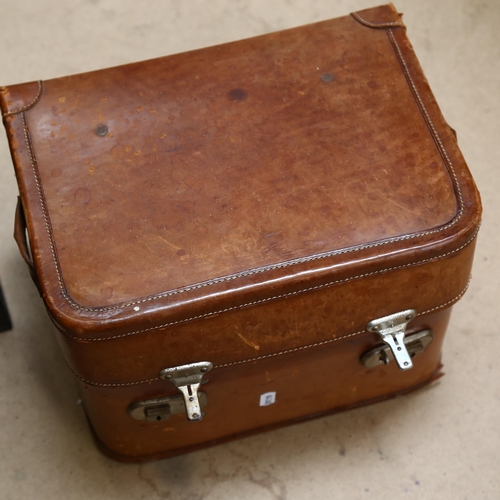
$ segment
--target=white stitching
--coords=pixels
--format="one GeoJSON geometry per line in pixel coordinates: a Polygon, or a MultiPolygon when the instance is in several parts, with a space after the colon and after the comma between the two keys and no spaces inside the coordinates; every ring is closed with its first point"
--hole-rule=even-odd
{"type": "Polygon", "coordinates": [[[267,266],[225,276],[220,278],[216,278],[170,291],[161,293],[142,299],[114,306],[92,308],[79,305],[68,295],[64,288],[61,289],[61,293],[71,306],[82,311],[93,312],[104,312],[114,310],[124,309],[131,306],[148,302],[213,285],[231,281],[235,279],[277,269],[288,267],[292,265],[299,264],[343,254],[357,252],[367,249],[385,245],[399,241],[403,241],[425,236],[445,230],[456,222],[455,218],[447,225],[435,230],[393,238],[385,241],[345,249],[335,250],[322,254],[311,256],[267,266]]]}
{"type": "Polygon", "coordinates": [[[35,182],[38,194],[43,217],[51,251],[52,258],[54,262],[58,279],[59,287],[64,295],[64,289],[62,277],[57,261],[55,247],[52,238],[52,233],[50,227],[50,218],[48,214],[48,210],[45,203],[45,199],[42,186],[39,178],[35,160],[32,152],[31,143],[29,137],[29,130],[28,130],[24,111],[21,114],[23,125],[25,140],[27,144],[27,149],[31,164],[35,182]]]}
{"type": "MultiPolygon", "coordinates": [[[[349,334],[336,338],[300,347],[287,350],[272,354],[257,357],[216,366],[213,368],[220,368],[245,363],[270,357],[276,356],[310,348],[315,347],[344,339],[361,334],[366,332],[366,330],[362,330],[354,333],[349,334]]],[[[417,316],[421,316],[449,306],[452,303],[460,300],[466,292],[470,283],[470,277],[467,284],[461,293],[454,298],[441,305],[417,314],[417,316]]]]}
{"type": "MultiPolygon", "coordinates": [[[[213,369],[230,367],[236,365],[243,364],[254,361],[262,360],[268,358],[291,353],[323,345],[342,340],[365,333],[366,333],[366,330],[362,330],[357,332],[315,343],[270,354],[224,364],[214,366],[213,369]]],[[[136,385],[153,382],[160,379],[159,377],[152,378],[141,381],[126,383],[107,383],[109,384],[94,382],[90,381],[81,377],[68,365],[69,368],[75,376],[77,378],[83,382],[93,386],[106,387],[120,387],[136,385]]],[[[471,279],[470,277],[464,289],[454,298],[445,303],[417,314],[417,316],[426,315],[449,306],[461,299],[468,289],[471,279]]]]}
{"type": "MultiPolygon", "coordinates": [[[[417,99],[421,109],[426,117],[426,122],[433,136],[439,145],[439,151],[446,160],[446,165],[454,181],[453,183],[458,199],[459,209],[456,215],[445,226],[424,232],[392,238],[388,240],[367,245],[328,252],[323,254],[306,257],[259,268],[219,278],[158,294],[139,300],[113,306],[92,308],[79,305],[69,296],[63,282],[61,271],[58,264],[50,227],[50,218],[43,199],[43,194],[36,170],[36,164],[29,137],[29,132],[24,114],[22,116],[27,147],[38,190],[40,202],[51,249],[52,256],[58,278],[59,285],[62,297],[73,307],[81,311],[96,312],[124,309],[131,306],[179,294],[184,292],[209,286],[219,283],[230,281],[237,278],[276,269],[287,267],[294,264],[303,263],[345,253],[353,252],[384,245],[394,242],[407,240],[441,232],[456,224],[461,217],[464,209],[462,196],[458,180],[451,161],[448,156],[412,79],[405,61],[391,30],[387,30],[397,50],[405,72],[413,90],[413,94],[417,99]]],[[[205,316],[198,316],[189,319],[197,319],[205,316]]],[[[389,271],[395,268],[390,268],[379,272],[389,271]]],[[[448,254],[439,257],[444,257],[448,254]]]]}
{"type": "Polygon", "coordinates": [[[288,293],[270,297],[215,311],[164,324],[157,326],[109,337],[91,338],[84,338],[71,335],[64,330],[56,323],[54,324],[58,330],[66,336],[74,340],[85,343],[111,340],[140,334],[196,320],[220,314],[250,306],[265,303],[274,300],[288,297],[315,290],[321,289],[338,284],[348,282],[356,279],[369,277],[400,269],[410,267],[445,258],[460,251],[473,242],[479,230],[479,226],[470,240],[459,248],[442,255],[432,258],[424,259],[420,261],[403,265],[363,274],[348,278],[334,281],[319,285],[288,293]]]}
{"type": "Polygon", "coordinates": [[[7,112],[2,115],[2,118],[5,118],[9,116],[14,115],[27,110],[33,106],[40,99],[42,92],[42,82],[40,79],[38,82],[38,91],[34,99],[28,104],[16,110],[10,111],[7,112]]]}
{"type": "MultiPolygon", "coordinates": [[[[366,332],[366,330],[360,331],[335,338],[308,345],[279,352],[243,360],[214,366],[214,368],[221,368],[230,366],[259,360],[280,355],[307,349],[346,339],[366,332]]],[[[440,305],[417,314],[417,316],[425,315],[447,307],[453,303],[461,299],[469,287],[471,279],[470,277],[464,289],[454,298],[440,305]]]]}
{"type": "Polygon", "coordinates": [[[339,337],[304,346],[299,347],[286,350],[275,353],[270,354],[233,362],[215,366],[214,368],[221,368],[260,360],[268,358],[286,354],[315,347],[346,339],[354,336],[359,335],[365,332],[364,330],[349,334],[339,337]]]}
{"type": "Polygon", "coordinates": [[[135,382],[123,383],[112,383],[106,384],[93,382],[84,378],[79,376],[67,362],[67,364],[69,369],[77,379],[89,385],[101,387],[119,387],[132,386],[149,383],[159,380],[159,377],[157,377],[145,380],[135,382]]]}
{"type": "Polygon", "coordinates": [[[372,23],[366,20],[360,15],[356,12],[351,13],[351,15],[361,23],[370,27],[377,28],[384,28],[388,27],[395,26],[405,27],[403,23],[400,21],[382,23],[378,24],[372,23]]]}

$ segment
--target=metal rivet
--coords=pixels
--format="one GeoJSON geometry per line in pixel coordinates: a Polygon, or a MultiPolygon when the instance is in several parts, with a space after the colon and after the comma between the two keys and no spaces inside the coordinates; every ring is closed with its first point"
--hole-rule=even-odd
{"type": "Polygon", "coordinates": [[[413,319],[413,315],[408,315],[406,318],[407,321],[409,321],[413,319]]]}
{"type": "Polygon", "coordinates": [[[104,136],[108,134],[108,127],[105,125],[100,125],[95,129],[95,133],[99,136],[104,136]]]}
{"type": "Polygon", "coordinates": [[[325,73],[321,75],[321,77],[322,81],[327,83],[332,81],[334,80],[334,76],[330,73],[325,73]]]}
{"type": "Polygon", "coordinates": [[[196,420],[200,419],[200,415],[196,413],[193,413],[192,416],[192,418],[196,420]]]}
{"type": "Polygon", "coordinates": [[[200,372],[206,372],[207,370],[207,368],[206,367],[202,367],[200,370],[200,372]]]}

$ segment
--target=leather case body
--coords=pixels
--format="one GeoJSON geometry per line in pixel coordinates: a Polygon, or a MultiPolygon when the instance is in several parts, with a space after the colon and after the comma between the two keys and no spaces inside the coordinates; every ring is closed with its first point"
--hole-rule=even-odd
{"type": "Polygon", "coordinates": [[[78,381],[87,414],[100,444],[113,456],[126,460],[142,460],[167,456],[304,419],[372,402],[417,388],[439,376],[441,346],[452,306],[467,289],[481,212],[480,198],[453,134],[440,111],[409,42],[400,16],[391,4],[333,20],[178,55],[62,78],[1,88],[1,105],[21,195],[15,235],[52,319],[64,356],[78,381]],[[164,369],[207,361],[214,365],[199,388],[207,397],[202,421],[188,422],[185,412],[149,421],[132,418],[130,409],[136,402],[180,394],[173,382],[160,376],[164,369]],[[434,341],[403,372],[394,361],[367,368],[360,360],[364,353],[383,344],[379,333],[366,329],[371,320],[414,309],[405,334],[433,329],[434,341]]]}

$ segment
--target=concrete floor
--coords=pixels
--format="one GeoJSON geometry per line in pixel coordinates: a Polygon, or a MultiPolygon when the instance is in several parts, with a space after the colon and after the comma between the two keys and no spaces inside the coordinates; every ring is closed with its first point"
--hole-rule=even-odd
{"type": "MultiPolygon", "coordinates": [[[[168,460],[142,465],[123,465],[105,457],[94,447],[71,377],[60,354],[43,307],[11,237],[16,196],[16,184],[5,138],[0,134],[0,276],[15,327],[13,331],[0,335],[0,499],[22,499],[217,499],[376,499],[383,498],[472,500],[500,498],[500,340],[498,332],[500,230],[497,215],[500,209],[499,138],[500,94],[500,2],[496,0],[400,0],[395,4],[405,15],[409,35],[447,120],[458,131],[460,145],[482,192],[485,211],[470,291],[456,307],[443,353],[446,376],[430,388],[396,400],[288,428],[168,460]]],[[[162,1],[108,0],[0,0],[0,85],[49,78],[178,52],[334,17],[374,5],[374,0],[260,0],[162,1]]]]}

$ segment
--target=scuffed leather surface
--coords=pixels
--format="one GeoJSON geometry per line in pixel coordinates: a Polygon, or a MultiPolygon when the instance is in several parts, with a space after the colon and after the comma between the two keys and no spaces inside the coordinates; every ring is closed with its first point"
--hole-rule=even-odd
{"type": "Polygon", "coordinates": [[[364,336],[344,340],[334,345],[330,344],[253,363],[211,370],[206,377],[209,381],[202,389],[208,396],[206,415],[202,421],[194,424],[187,421],[183,414],[162,422],[145,422],[132,419],[125,410],[134,401],[176,393],[174,386],[168,381],[156,381],[144,386],[110,387],[94,387],[81,382],[78,384],[87,413],[102,447],[115,458],[132,461],[165,457],[232,439],[307,418],[325,412],[347,409],[386,398],[433,380],[439,367],[442,343],[451,312],[450,308],[419,319],[415,328],[432,328],[436,337],[425,352],[415,359],[415,368],[402,373],[394,363],[365,370],[358,358],[373,346],[372,338],[364,336]],[[267,407],[259,407],[259,395],[271,390],[276,392],[277,403],[267,407]]]}
{"type": "MultiPolygon", "coordinates": [[[[366,325],[370,320],[413,307],[420,313],[436,308],[441,309],[453,304],[467,288],[474,249],[473,244],[451,257],[420,266],[401,269],[380,275],[376,274],[336,285],[320,288],[243,308],[237,308],[216,314],[212,311],[205,317],[186,322],[182,321],[169,327],[149,330],[146,320],[141,326],[142,332],[106,340],[96,336],[84,342],[57,330],[57,337],[67,360],[77,376],[93,384],[129,384],[158,378],[158,373],[164,368],[181,365],[194,361],[209,360],[216,366],[245,362],[249,363],[284,352],[322,343],[335,343],[346,336],[363,336],[376,345],[378,336],[364,332],[366,325]]],[[[420,325],[418,317],[409,326],[420,325]]]]}
{"type": "MultiPolygon", "coordinates": [[[[457,213],[457,197],[447,168],[422,117],[385,31],[371,29],[348,17],[253,39],[133,65],[44,82],[42,97],[25,115],[43,193],[56,257],[58,287],[75,303],[89,309],[107,307],[229,276],[343,249],[427,231],[448,223],[457,213]],[[97,136],[94,129],[103,123],[110,129],[106,137],[97,136]],[[323,73],[332,73],[333,81],[323,82],[323,73]]],[[[25,91],[23,86],[4,91],[11,97],[25,91]]],[[[297,272],[293,265],[284,275],[297,272]]],[[[35,91],[30,83],[30,100],[35,91]]]]}

